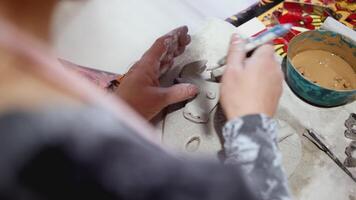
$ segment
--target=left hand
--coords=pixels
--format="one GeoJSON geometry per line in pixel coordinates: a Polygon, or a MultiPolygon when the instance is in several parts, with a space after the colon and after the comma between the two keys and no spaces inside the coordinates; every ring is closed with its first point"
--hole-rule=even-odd
{"type": "Polygon", "coordinates": [[[187,46],[190,42],[191,38],[188,34],[188,27],[181,27],[176,29],[156,40],[154,44],[130,70],[125,76],[115,93],[128,103],[133,108],[144,117],[149,120],[155,116],[163,109],[167,106],[176,103],[192,98],[197,94],[198,90],[196,86],[189,84],[178,84],[168,88],[161,87],[159,80],[160,76],[169,70],[173,66],[174,58],[182,54],[187,46]]]}

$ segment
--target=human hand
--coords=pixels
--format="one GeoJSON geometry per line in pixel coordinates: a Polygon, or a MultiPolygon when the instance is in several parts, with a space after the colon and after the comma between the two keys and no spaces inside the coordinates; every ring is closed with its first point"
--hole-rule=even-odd
{"type": "Polygon", "coordinates": [[[196,86],[189,84],[178,84],[168,88],[160,87],[159,78],[163,74],[173,66],[174,58],[182,54],[191,40],[190,36],[188,34],[188,27],[181,27],[176,29],[156,40],[156,41],[153,45],[143,56],[130,70],[125,76],[115,93],[118,95],[146,119],[151,119],[161,111],[162,109],[171,104],[177,103],[192,98],[197,94],[198,90],[196,86]]]}
{"type": "Polygon", "coordinates": [[[257,49],[250,58],[246,58],[246,53],[243,49],[244,41],[235,34],[232,37],[227,60],[227,67],[222,79],[221,90],[221,103],[226,115],[229,120],[246,115],[263,113],[271,117],[275,114],[282,91],[283,74],[279,65],[274,57],[274,48],[270,45],[264,45],[257,49]]]}

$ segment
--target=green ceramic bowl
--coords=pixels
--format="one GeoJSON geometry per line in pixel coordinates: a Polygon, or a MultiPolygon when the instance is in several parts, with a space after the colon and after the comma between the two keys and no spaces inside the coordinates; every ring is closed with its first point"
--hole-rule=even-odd
{"type": "Polygon", "coordinates": [[[341,57],[352,66],[356,73],[356,44],[351,40],[341,35],[330,31],[316,30],[314,31],[308,31],[300,34],[292,39],[288,48],[286,74],[287,81],[292,90],[300,97],[311,104],[324,107],[334,107],[346,104],[352,102],[356,99],[356,90],[335,90],[326,88],[316,84],[305,78],[292,64],[291,59],[297,54],[306,50],[323,50],[331,52],[341,57]]]}

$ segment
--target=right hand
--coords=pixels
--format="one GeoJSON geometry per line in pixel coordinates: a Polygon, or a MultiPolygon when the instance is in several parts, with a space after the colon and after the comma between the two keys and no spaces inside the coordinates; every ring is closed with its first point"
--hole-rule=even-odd
{"type": "Polygon", "coordinates": [[[221,103],[226,115],[229,120],[251,114],[259,114],[261,113],[271,117],[275,114],[282,91],[283,74],[281,69],[274,56],[274,48],[270,45],[264,45],[257,49],[250,58],[246,58],[246,53],[243,49],[244,41],[235,34],[232,37],[227,60],[227,67],[222,79],[221,90],[221,103]]]}

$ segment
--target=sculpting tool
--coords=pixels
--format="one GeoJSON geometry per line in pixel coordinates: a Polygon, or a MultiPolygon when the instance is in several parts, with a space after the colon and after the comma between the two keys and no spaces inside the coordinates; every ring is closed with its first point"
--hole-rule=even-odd
{"type": "MultiPolygon", "coordinates": [[[[277,25],[263,33],[256,37],[247,39],[247,42],[244,48],[245,52],[247,52],[247,55],[251,55],[254,50],[260,46],[269,42],[270,42],[279,37],[281,37],[288,33],[292,27],[292,24],[284,24],[280,25],[277,25]]],[[[223,57],[225,58],[220,59],[218,63],[218,67],[211,69],[211,75],[214,80],[218,77],[222,76],[224,72],[226,63],[227,61],[227,56],[223,57]]]]}
{"type": "Polygon", "coordinates": [[[307,134],[304,134],[304,136],[317,146],[317,147],[328,155],[343,171],[355,182],[356,182],[356,178],[347,168],[337,157],[323,141],[323,140],[318,134],[311,130],[307,130],[307,134]]]}

